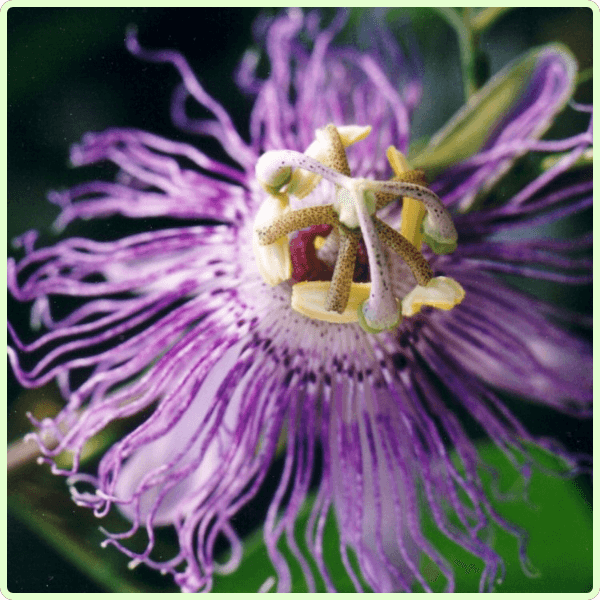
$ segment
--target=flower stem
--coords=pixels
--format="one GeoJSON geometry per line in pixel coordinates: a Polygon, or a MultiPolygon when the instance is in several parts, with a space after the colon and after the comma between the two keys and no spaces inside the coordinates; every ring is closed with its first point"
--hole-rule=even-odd
{"type": "Polygon", "coordinates": [[[24,465],[34,461],[40,454],[39,445],[32,439],[20,439],[8,445],[7,452],[7,473],[10,473],[24,465]]]}
{"type": "Polygon", "coordinates": [[[475,15],[469,18],[469,23],[472,30],[476,33],[481,33],[488,29],[492,25],[505,13],[511,9],[511,7],[490,7],[482,10],[475,15]]]}
{"type": "Polygon", "coordinates": [[[444,7],[436,7],[437,11],[456,32],[458,39],[460,56],[461,68],[463,76],[463,87],[466,102],[471,97],[484,82],[486,78],[485,68],[481,68],[485,62],[485,58],[479,48],[479,34],[484,29],[475,29],[472,24],[472,19],[469,18],[470,12],[466,11],[462,18],[454,8],[444,7]]]}

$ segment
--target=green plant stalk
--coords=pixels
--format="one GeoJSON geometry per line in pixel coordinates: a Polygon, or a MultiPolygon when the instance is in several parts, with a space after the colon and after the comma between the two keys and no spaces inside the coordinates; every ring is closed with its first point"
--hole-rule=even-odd
{"type": "Polygon", "coordinates": [[[444,7],[436,7],[437,11],[456,32],[458,37],[461,68],[463,76],[463,85],[465,100],[466,101],[476,92],[477,88],[475,68],[476,50],[477,48],[478,36],[469,28],[468,11],[462,19],[455,9],[444,7]]]}
{"type": "Polygon", "coordinates": [[[491,7],[482,10],[474,16],[469,18],[470,29],[475,33],[479,34],[488,29],[492,25],[504,14],[512,8],[510,7],[491,7]]]}

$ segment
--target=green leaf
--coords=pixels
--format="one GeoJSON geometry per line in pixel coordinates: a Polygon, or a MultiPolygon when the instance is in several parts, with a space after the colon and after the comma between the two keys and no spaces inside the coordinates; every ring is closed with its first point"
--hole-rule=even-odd
{"type": "MultiPolygon", "coordinates": [[[[523,479],[500,451],[493,444],[479,447],[479,455],[500,474],[494,478],[482,472],[482,480],[492,504],[501,516],[526,530],[529,535],[528,557],[540,576],[532,579],[523,572],[519,559],[516,539],[497,526],[492,529],[495,549],[505,562],[507,569],[505,581],[497,586],[497,592],[588,592],[592,585],[592,531],[591,506],[586,497],[586,484],[580,480],[572,481],[534,471],[529,488],[529,500],[522,498],[523,479]],[[508,499],[496,499],[493,491],[497,486],[508,499]]],[[[127,568],[128,558],[112,547],[101,548],[100,525],[112,531],[124,531],[127,527],[126,521],[114,512],[102,520],[96,519],[90,510],[76,507],[70,498],[63,478],[51,475],[46,467],[30,465],[8,479],[8,509],[88,576],[111,592],[154,592],[177,591],[172,579],[154,572],[143,565],[132,571],[127,568]]],[[[215,576],[213,592],[256,592],[267,579],[275,575],[260,529],[245,539],[242,563],[233,574],[215,576]]],[[[456,578],[456,592],[477,592],[483,564],[439,532],[427,511],[423,509],[422,524],[424,533],[453,566],[456,578]]],[[[332,508],[325,521],[323,553],[331,579],[339,592],[355,591],[340,558],[338,532],[332,508]]],[[[312,493],[301,510],[295,528],[295,540],[314,573],[318,592],[326,591],[304,541],[304,533],[314,499],[312,493]]],[[[282,538],[277,546],[291,566],[293,592],[308,592],[299,565],[282,538]]],[[[157,532],[158,553],[163,559],[176,554],[176,541],[162,527],[157,532]]],[[[421,568],[435,592],[445,588],[444,578],[434,564],[424,558],[421,568]]],[[[530,449],[546,467],[560,470],[561,464],[545,453],[530,449]]],[[[355,559],[350,552],[350,560],[358,573],[355,559]]]]}
{"type": "MultiPolygon", "coordinates": [[[[546,131],[555,115],[565,106],[574,91],[577,68],[576,60],[566,47],[559,44],[551,44],[531,51],[524,56],[512,62],[496,75],[456,113],[442,129],[431,138],[427,146],[411,158],[412,168],[424,168],[432,179],[442,170],[453,164],[468,158],[482,149],[495,129],[507,114],[517,103],[536,69],[538,62],[546,54],[552,52],[560,54],[568,71],[569,83],[562,95],[547,114],[530,134],[531,139],[539,138],[546,131]]],[[[494,182],[510,165],[508,161],[494,178],[494,182]]]]}
{"type": "MultiPolygon", "coordinates": [[[[547,593],[552,592],[588,592],[592,586],[592,518],[591,505],[586,497],[585,484],[580,477],[574,481],[544,474],[534,470],[528,489],[528,499],[524,495],[524,480],[497,447],[490,445],[479,446],[479,455],[488,464],[495,468],[500,477],[492,479],[489,473],[481,473],[482,479],[492,505],[502,517],[524,529],[528,534],[527,557],[538,577],[529,577],[523,570],[519,558],[516,538],[494,524],[491,532],[494,548],[506,564],[506,574],[503,582],[495,586],[495,592],[547,593]],[[496,487],[506,499],[497,498],[496,487]]],[[[444,536],[436,527],[430,515],[426,515],[423,521],[424,533],[454,567],[457,592],[477,592],[484,563],[444,536]]],[[[433,563],[424,560],[424,573],[434,591],[443,591],[445,584],[444,577],[433,563]]],[[[561,468],[556,460],[545,453],[536,451],[540,460],[548,467],[561,468]]]]}
{"type": "MultiPolygon", "coordinates": [[[[507,572],[504,583],[497,585],[497,592],[521,592],[588,591],[592,584],[592,538],[591,505],[585,498],[584,483],[534,472],[529,488],[529,500],[522,498],[524,480],[495,445],[484,445],[478,449],[483,460],[494,467],[501,476],[493,481],[489,474],[481,474],[492,505],[503,517],[525,529],[529,534],[528,556],[532,565],[540,574],[538,578],[527,577],[520,564],[516,539],[497,526],[493,526],[494,547],[506,563],[507,572]],[[496,484],[509,500],[495,499],[493,490],[496,484]]],[[[213,592],[252,592],[257,590],[267,578],[275,576],[262,536],[262,531],[257,531],[246,540],[241,566],[233,575],[216,577],[213,592]]],[[[477,592],[482,568],[481,561],[439,533],[430,516],[424,515],[423,524],[425,534],[454,567],[456,580],[456,592],[477,592]]],[[[328,515],[324,538],[324,557],[334,584],[339,592],[354,591],[339,557],[339,535],[331,510],[328,515]]],[[[283,541],[277,546],[291,566],[293,592],[307,592],[307,588],[302,580],[300,568],[283,541]]],[[[425,559],[421,569],[434,591],[442,591],[446,584],[436,565],[425,559]]],[[[305,526],[314,498],[312,494],[301,512],[295,529],[297,541],[304,555],[308,556],[303,540],[305,526]]],[[[562,464],[546,453],[532,449],[534,454],[546,467],[560,470],[562,464]]],[[[318,592],[326,590],[316,575],[318,592]]]]}
{"type": "MultiPolygon", "coordinates": [[[[274,585],[269,591],[276,591],[275,569],[271,563],[263,536],[263,532],[261,528],[244,540],[243,558],[239,567],[232,575],[215,575],[212,592],[256,592],[271,577],[274,585]]],[[[344,567],[339,554],[339,535],[332,508],[326,516],[323,537],[323,553],[329,574],[338,592],[355,592],[354,586],[344,567]]],[[[311,510],[315,500],[315,494],[311,493],[300,510],[294,531],[294,538],[303,555],[310,565],[314,577],[317,592],[327,592],[325,585],[318,573],[316,564],[309,552],[304,537],[311,510]]],[[[292,580],[292,592],[304,593],[309,591],[298,563],[290,551],[285,539],[281,538],[276,547],[285,558],[290,568],[292,580]]],[[[351,551],[349,551],[350,562],[358,574],[358,565],[351,551]]],[[[371,590],[364,581],[360,581],[364,589],[371,590]]]]}

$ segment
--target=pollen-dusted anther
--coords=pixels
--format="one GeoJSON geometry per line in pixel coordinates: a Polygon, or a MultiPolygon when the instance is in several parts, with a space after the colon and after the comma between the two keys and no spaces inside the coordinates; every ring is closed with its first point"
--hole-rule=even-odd
{"type": "Polygon", "coordinates": [[[330,123],[325,128],[318,130],[326,143],[327,151],[325,160],[320,161],[327,166],[344,175],[351,176],[351,173],[343,143],[336,127],[330,123]]]}
{"type": "Polygon", "coordinates": [[[427,216],[423,222],[423,233],[426,242],[436,254],[445,254],[451,252],[457,247],[457,233],[451,217],[447,210],[437,195],[427,187],[420,185],[393,180],[388,182],[376,181],[369,181],[368,186],[372,191],[410,197],[423,203],[427,212],[427,216]]]}
{"type": "Polygon", "coordinates": [[[281,237],[290,233],[296,231],[309,227],[322,224],[337,226],[338,222],[337,215],[331,205],[318,206],[308,207],[288,212],[276,217],[269,225],[255,230],[260,244],[264,246],[272,244],[281,237]]]}
{"type": "Polygon", "coordinates": [[[401,256],[410,268],[416,280],[419,285],[426,286],[433,277],[433,271],[427,261],[419,251],[403,236],[391,227],[376,217],[372,218],[380,241],[401,256]]]}
{"type": "Polygon", "coordinates": [[[344,227],[339,227],[338,230],[340,239],[338,253],[334,271],[328,293],[325,305],[325,310],[343,313],[347,306],[352,284],[354,270],[360,237],[360,232],[349,230],[344,227]]]}
{"type": "MultiPolygon", "coordinates": [[[[304,153],[308,157],[314,158],[324,165],[347,176],[351,174],[346,155],[345,148],[366,137],[372,131],[370,126],[365,127],[354,125],[337,127],[331,123],[325,127],[315,130],[315,139],[307,148],[304,153]]],[[[312,192],[323,176],[307,169],[295,169],[286,191],[300,199],[305,197],[312,192]]]]}

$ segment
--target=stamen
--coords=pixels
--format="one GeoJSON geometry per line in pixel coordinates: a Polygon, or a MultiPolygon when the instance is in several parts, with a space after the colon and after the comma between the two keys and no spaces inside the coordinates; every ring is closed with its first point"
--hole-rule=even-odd
{"type": "Polygon", "coordinates": [[[409,267],[419,285],[426,286],[433,277],[433,272],[429,264],[417,248],[402,235],[385,223],[376,217],[373,217],[373,221],[380,240],[386,245],[402,257],[409,267]]]}
{"type": "MultiPolygon", "coordinates": [[[[356,181],[361,183],[365,191],[369,190],[378,193],[389,194],[393,196],[406,196],[421,201],[427,210],[427,217],[423,222],[423,235],[426,242],[436,254],[445,254],[451,252],[456,248],[457,240],[457,233],[449,213],[436,194],[426,187],[421,185],[399,181],[379,181],[363,179],[356,181]]],[[[264,186],[272,186],[283,178],[283,170],[287,167],[299,168],[311,171],[326,178],[333,183],[347,190],[352,190],[356,184],[354,180],[325,166],[321,163],[301,153],[290,150],[269,151],[261,156],[257,163],[256,170],[257,177],[264,186]]],[[[375,204],[372,211],[377,210],[375,204]]]]}
{"type": "Polygon", "coordinates": [[[325,311],[334,311],[339,313],[343,313],[347,306],[351,288],[359,242],[360,234],[342,227],[338,229],[340,238],[339,249],[334,271],[327,296],[325,307],[325,311]]]}
{"type": "MultiPolygon", "coordinates": [[[[325,128],[317,129],[315,133],[315,140],[309,145],[304,154],[317,160],[323,164],[345,175],[350,176],[350,169],[346,157],[345,148],[360,140],[364,139],[371,131],[371,126],[363,127],[354,125],[337,128],[334,124],[328,124],[325,128]]],[[[303,169],[295,169],[291,179],[287,191],[300,199],[308,195],[316,187],[322,176],[303,169]]]]}
{"type": "Polygon", "coordinates": [[[336,226],[338,221],[337,215],[331,205],[323,205],[309,207],[287,212],[273,219],[266,227],[256,228],[256,232],[260,245],[265,246],[273,243],[280,238],[292,232],[316,225],[325,224],[336,226]]]}
{"type": "Polygon", "coordinates": [[[408,317],[418,313],[423,305],[434,307],[443,310],[449,310],[460,303],[465,298],[465,292],[461,285],[452,278],[440,276],[433,279],[425,286],[418,285],[408,294],[402,299],[402,315],[408,317]]]}
{"type": "Polygon", "coordinates": [[[371,288],[371,283],[351,283],[349,298],[345,310],[341,313],[324,310],[331,283],[327,281],[308,281],[295,284],[292,289],[291,306],[293,310],[310,318],[333,323],[353,323],[358,321],[358,308],[368,298],[371,288]]]}
{"type": "Polygon", "coordinates": [[[422,170],[410,170],[404,155],[391,145],[386,154],[395,174],[391,181],[380,181],[352,178],[344,147],[367,136],[371,129],[352,126],[338,128],[331,124],[315,131],[316,138],[304,154],[290,150],[270,151],[262,155],[255,166],[257,179],[270,195],[261,208],[255,221],[253,244],[261,274],[271,286],[291,277],[291,259],[287,235],[294,231],[325,224],[333,228],[328,237],[314,239],[318,258],[334,268],[332,281],[301,282],[292,287],[292,309],[312,318],[337,323],[358,322],[365,331],[375,333],[397,326],[403,316],[413,316],[425,305],[448,310],[463,300],[465,292],[457,282],[447,277],[434,277],[430,265],[420,252],[421,238],[438,254],[450,252],[456,247],[457,235],[450,215],[436,194],[427,187],[422,170]],[[400,256],[409,267],[418,284],[401,302],[394,295],[388,258],[383,248],[383,243],[400,256]],[[289,194],[303,197],[312,191],[322,177],[336,186],[335,203],[308,207],[290,211],[289,194]],[[376,211],[399,197],[403,198],[401,233],[374,216],[376,211]],[[367,252],[371,284],[357,284],[352,281],[361,236],[367,252]]]}
{"type": "Polygon", "coordinates": [[[316,132],[321,134],[322,142],[327,144],[327,152],[323,164],[346,176],[350,177],[351,173],[343,143],[336,127],[332,124],[328,124],[325,128],[316,132]]]}
{"type": "Polygon", "coordinates": [[[455,250],[457,243],[457,233],[449,213],[437,195],[425,186],[394,180],[385,182],[381,181],[365,180],[367,188],[377,192],[381,192],[398,196],[406,196],[421,201],[427,210],[427,217],[423,222],[423,235],[426,242],[436,254],[446,254],[455,250]]]}

